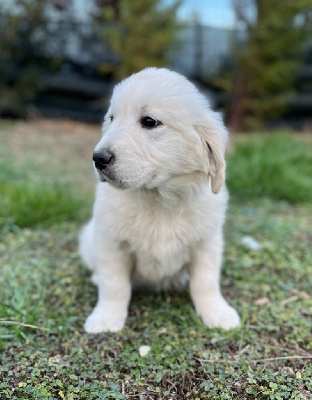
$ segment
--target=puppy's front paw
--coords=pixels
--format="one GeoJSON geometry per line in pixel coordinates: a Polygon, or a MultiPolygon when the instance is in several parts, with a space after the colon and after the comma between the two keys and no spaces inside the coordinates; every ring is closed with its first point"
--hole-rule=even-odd
{"type": "Polygon", "coordinates": [[[232,307],[222,298],[215,301],[210,301],[206,304],[202,304],[196,308],[197,313],[202,319],[205,325],[211,328],[217,327],[218,328],[222,328],[228,330],[238,327],[240,324],[240,318],[236,310],[232,307]]]}
{"type": "Polygon", "coordinates": [[[95,333],[110,332],[116,332],[121,331],[124,327],[127,315],[127,313],[123,312],[117,312],[114,310],[108,310],[105,308],[96,307],[86,320],[84,327],[87,333],[92,333],[97,334],[95,333]]]}

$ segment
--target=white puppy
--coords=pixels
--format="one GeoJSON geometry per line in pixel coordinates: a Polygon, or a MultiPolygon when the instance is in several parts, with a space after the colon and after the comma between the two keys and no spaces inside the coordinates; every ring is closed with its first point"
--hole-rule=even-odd
{"type": "Polygon", "coordinates": [[[80,252],[84,261],[93,272],[92,280],[98,287],[98,303],[85,322],[85,331],[92,333],[122,330],[126,321],[132,285],[144,285],[155,290],[178,288],[189,280],[190,293],[197,313],[207,326],[230,329],[238,326],[240,321],[237,312],[226,302],[221,293],[219,284],[223,247],[223,237],[222,230],[228,197],[224,183],[225,171],[224,153],[227,139],[227,132],[218,114],[211,110],[206,100],[186,78],[166,69],[149,68],[127,78],[115,87],[102,129],[103,135],[95,150],[93,157],[96,173],[100,181],[97,186],[93,217],[80,236],[80,252]]]}

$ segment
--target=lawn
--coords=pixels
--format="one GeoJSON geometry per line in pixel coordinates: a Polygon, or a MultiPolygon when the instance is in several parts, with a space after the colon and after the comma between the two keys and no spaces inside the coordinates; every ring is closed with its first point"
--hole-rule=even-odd
{"type": "Polygon", "coordinates": [[[83,332],[83,321],[96,302],[96,291],[77,253],[77,235],[91,212],[95,180],[91,160],[92,151],[100,135],[99,127],[63,121],[38,121],[27,123],[0,124],[0,266],[0,398],[7,399],[235,399],[312,399],[312,308],[311,291],[312,256],[311,157],[312,137],[268,136],[239,137],[231,143],[228,158],[228,181],[232,194],[225,229],[226,242],[222,283],[224,295],[238,309],[243,321],[241,328],[229,332],[204,327],[194,311],[187,291],[160,294],[134,293],[130,307],[130,314],[124,331],[116,334],[89,335],[83,332]],[[260,243],[261,248],[256,251],[245,246],[242,239],[249,235],[260,243]],[[140,356],[139,349],[143,344],[152,348],[145,357],[140,356]]]}

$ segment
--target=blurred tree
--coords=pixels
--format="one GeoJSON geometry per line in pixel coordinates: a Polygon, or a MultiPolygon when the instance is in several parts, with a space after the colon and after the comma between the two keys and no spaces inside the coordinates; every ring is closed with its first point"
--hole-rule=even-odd
{"type": "Polygon", "coordinates": [[[222,76],[216,79],[216,84],[231,94],[231,105],[228,112],[228,123],[230,130],[249,129],[258,127],[263,120],[278,116],[284,111],[285,107],[291,96],[297,69],[303,62],[302,52],[308,33],[308,24],[311,20],[312,0],[233,0],[234,7],[238,19],[245,27],[247,31],[247,43],[239,48],[237,44],[234,48],[235,71],[224,71],[222,76]]]}
{"type": "Polygon", "coordinates": [[[21,116],[25,113],[25,102],[31,100],[36,92],[40,89],[40,82],[37,76],[37,66],[33,58],[30,53],[30,47],[32,47],[32,35],[35,28],[40,26],[42,17],[43,9],[42,2],[38,0],[29,1],[25,0],[16,0],[14,4],[8,7],[0,3],[0,39],[1,43],[0,52],[0,114],[11,113],[21,116]]]}
{"type": "Polygon", "coordinates": [[[45,58],[42,50],[49,36],[47,32],[47,23],[45,17],[45,10],[47,3],[40,0],[13,0],[12,2],[0,2],[0,116],[3,115],[19,117],[24,117],[27,112],[26,108],[28,103],[32,101],[40,90],[43,89],[42,76],[42,70],[49,70],[57,65],[56,59],[48,60],[45,58]]]}
{"type": "Polygon", "coordinates": [[[102,32],[102,37],[104,41],[109,43],[110,48],[120,59],[120,63],[115,66],[103,64],[98,68],[102,73],[113,72],[115,78],[120,79],[149,66],[164,66],[166,63],[166,52],[172,42],[179,27],[176,21],[176,12],[180,4],[179,0],[170,6],[164,6],[161,0],[97,0],[97,5],[103,8],[98,20],[109,22],[104,28],[102,32]],[[107,70],[114,68],[111,72],[107,70]]]}

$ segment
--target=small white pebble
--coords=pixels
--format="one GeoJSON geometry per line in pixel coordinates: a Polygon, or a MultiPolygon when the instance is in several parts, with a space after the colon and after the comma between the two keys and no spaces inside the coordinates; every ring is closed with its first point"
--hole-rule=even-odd
{"type": "Polygon", "coordinates": [[[262,245],[257,240],[250,236],[244,236],[241,241],[244,246],[248,249],[253,250],[260,250],[262,249],[262,245]]]}
{"type": "Polygon", "coordinates": [[[140,356],[143,357],[144,357],[150,352],[151,348],[150,346],[144,345],[142,346],[140,346],[138,350],[140,356]]]}

